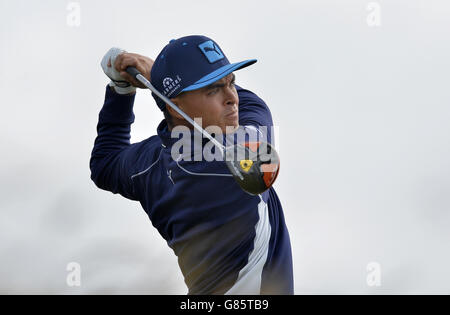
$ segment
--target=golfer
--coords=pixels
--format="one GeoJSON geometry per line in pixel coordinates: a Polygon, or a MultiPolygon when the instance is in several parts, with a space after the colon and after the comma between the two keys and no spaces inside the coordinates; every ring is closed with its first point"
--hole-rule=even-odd
{"type": "Polygon", "coordinates": [[[270,144],[273,137],[271,130],[273,124],[270,111],[265,102],[252,92],[235,84],[235,71],[256,63],[254,59],[230,63],[218,43],[208,37],[195,35],[172,40],[164,47],[155,60],[115,48],[110,49],[103,58],[101,64],[104,72],[112,80],[106,87],[105,101],[99,115],[96,137],[90,160],[91,178],[98,187],[132,200],[139,201],[152,223],[178,258],[178,263],[190,294],[293,294],[293,271],[290,241],[280,201],[273,187],[258,195],[252,195],[246,192],[237,184],[223,160],[211,158],[216,152],[204,138],[196,142],[196,136],[191,125],[176,111],[152,93],[157,105],[163,113],[164,118],[157,128],[157,134],[137,143],[130,143],[130,128],[134,120],[133,106],[137,87],[145,87],[126,72],[127,67],[135,67],[161,93],[167,97],[191,118],[201,122],[204,128],[210,126],[227,138],[243,128],[265,136],[270,144]]]}

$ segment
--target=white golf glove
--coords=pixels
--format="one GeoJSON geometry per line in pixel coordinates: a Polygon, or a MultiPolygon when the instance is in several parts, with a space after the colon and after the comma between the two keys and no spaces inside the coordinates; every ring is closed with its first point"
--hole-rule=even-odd
{"type": "Polygon", "coordinates": [[[127,52],[121,48],[113,47],[105,54],[101,62],[101,66],[104,72],[111,80],[109,86],[114,87],[114,90],[119,94],[128,94],[136,92],[136,88],[123,78],[114,66],[117,56],[121,54],[127,52]],[[111,65],[109,68],[108,61],[110,61],[111,65]]]}

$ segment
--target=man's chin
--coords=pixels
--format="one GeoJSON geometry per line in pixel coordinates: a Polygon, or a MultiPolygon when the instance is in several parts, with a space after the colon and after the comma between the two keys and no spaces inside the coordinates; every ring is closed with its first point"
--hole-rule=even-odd
{"type": "Polygon", "coordinates": [[[234,132],[239,128],[239,124],[237,120],[236,122],[231,123],[227,123],[227,125],[221,129],[224,134],[229,134],[234,132]]]}

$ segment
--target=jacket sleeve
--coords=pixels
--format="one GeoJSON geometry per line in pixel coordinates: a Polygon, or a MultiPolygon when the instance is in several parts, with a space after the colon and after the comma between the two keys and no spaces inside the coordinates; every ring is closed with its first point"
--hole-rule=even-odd
{"type": "Polygon", "coordinates": [[[237,86],[237,90],[239,98],[239,124],[242,126],[252,126],[257,128],[260,134],[258,137],[263,137],[260,140],[266,141],[274,145],[273,132],[273,122],[271,113],[269,108],[265,102],[254,93],[250,91],[239,86],[237,86]]]}
{"type": "Polygon", "coordinates": [[[97,128],[97,136],[95,140],[90,160],[91,180],[100,188],[116,194],[118,193],[127,198],[133,200],[139,200],[134,190],[131,175],[134,174],[142,143],[130,144],[130,133],[131,125],[134,121],[133,107],[135,95],[121,95],[114,92],[108,85],[106,88],[105,102],[100,112],[97,128]]]}

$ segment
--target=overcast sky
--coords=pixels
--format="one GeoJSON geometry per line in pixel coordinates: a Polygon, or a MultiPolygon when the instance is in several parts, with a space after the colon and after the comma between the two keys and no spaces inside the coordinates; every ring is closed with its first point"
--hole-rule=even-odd
{"type": "MultiPolygon", "coordinates": [[[[0,227],[0,293],[166,293],[183,294],[187,292],[175,255],[159,235],[138,203],[96,188],[90,180],[89,159],[95,137],[98,113],[103,103],[107,79],[100,67],[100,59],[110,47],[115,46],[154,58],[170,39],[193,34],[206,35],[216,40],[231,62],[257,57],[258,63],[235,73],[237,83],[259,95],[269,106],[277,126],[281,169],[275,188],[283,205],[293,249],[296,294],[313,293],[450,293],[450,212],[450,18],[450,2],[442,0],[392,0],[368,1],[355,0],[265,1],[257,0],[199,1],[44,1],[0,0],[0,88],[1,92],[0,227]],[[67,286],[68,266],[72,261],[81,265],[81,286],[67,286]],[[367,267],[376,262],[381,280],[375,286],[366,278],[373,274],[367,267]]],[[[162,115],[148,91],[139,90],[135,103],[136,120],[132,128],[132,142],[140,141],[154,134],[162,115]]]]}

